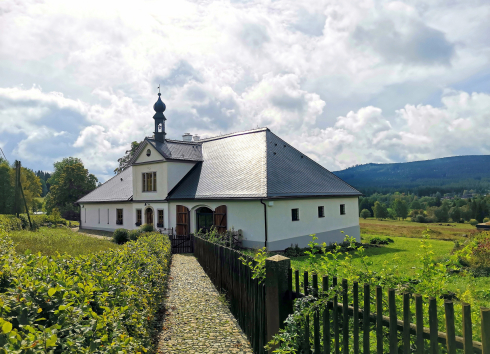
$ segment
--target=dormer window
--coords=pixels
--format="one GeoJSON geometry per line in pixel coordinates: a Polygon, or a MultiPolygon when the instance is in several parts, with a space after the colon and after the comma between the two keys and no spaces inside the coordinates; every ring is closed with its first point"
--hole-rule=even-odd
{"type": "Polygon", "coordinates": [[[156,191],[156,172],[147,172],[149,173],[144,173],[142,174],[143,180],[142,182],[143,192],[149,192],[156,191]]]}
{"type": "Polygon", "coordinates": [[[151,154],[151,150],[149,149],[147,149],[146,155],[149,157],[151,154]]]}

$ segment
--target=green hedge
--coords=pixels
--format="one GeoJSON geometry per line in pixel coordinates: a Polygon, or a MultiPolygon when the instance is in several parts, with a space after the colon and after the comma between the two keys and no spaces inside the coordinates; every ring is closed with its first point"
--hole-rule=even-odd
{"type": "Polygon", "coordinates": [[[31,254],[16,255],[13,244],[4,231],[0,231],[0,353],[141,353],[153,349],[154,319],[163,302],[164,289],[168,276],[171,253],[171,246],[168,238],[157,233],[147,234],[121,248],[79,257],[49,257],[31,254]]]}
{"type": "Polygon", "coordinates": [[[0,214],[0,230],[11,231],[15,231],[22,230],[22,223],[21,219],[17,218],[13,215],[8,215],[0,214]]]}
{"type": "MultiPolygon", "coordinates": [[[[68,221],[62,218],[57,215],[51,215],[42,214],[38,215],[30,215],[33,230],[37,230],[41,226],[56,226],[60,225],[73,226],[78,226],[78,222],[68,221]]],[[[27,214],[20,214],[18,219],[13,215],[0,214],[0,229],[7,231],[18,231],[24,229],[30,229],[29,222],[27,214]]]]}

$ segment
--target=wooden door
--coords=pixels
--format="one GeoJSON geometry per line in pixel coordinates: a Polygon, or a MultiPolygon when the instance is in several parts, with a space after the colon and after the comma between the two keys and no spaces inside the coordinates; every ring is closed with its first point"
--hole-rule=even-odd
{"type": "Polygon", "coordinates": [[[154,224],[153,211],[151,208],[147,208],[146,211],[146,224],[154,224]]]}
{"type": "Polygon", "coordinates": [[[221,205],[216,208],[214,214],[214,225],[219,233],[223,233],[227,231],[227,209],[226,205],[221,205]]]}
{"type": "Polygon", "coordinates": [[[187,236],[190,232],[189,227],[189,209],[186,207],[181,205],[177,205],[176,208],[176,235],[183,235],[187,236]]]}

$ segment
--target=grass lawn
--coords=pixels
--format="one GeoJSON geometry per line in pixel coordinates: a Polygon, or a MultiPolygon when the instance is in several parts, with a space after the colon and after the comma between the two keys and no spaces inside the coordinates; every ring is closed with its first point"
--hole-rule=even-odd
{"type": "Polygon", "coordinates": [[[55,252],[63,253],[67,253],[74,256],[93,253],[119,247],[120,246],[108,240],[104,240],[84,235],[79,234],[67,228],[58,228],[42,227],[37,231],[33,232],[29,231],[12,231],[8,234],[14,243],[17,252],[22,253],[29,249],[32,253],[42,252],[40,253],[48,256],[57,254],[55,252]]]}
{"type": "Polygon", "coordinates": [[[461,239],[465,234],[469,236],[478,232],[476,228],[470,224],[450,223],[426,223],[428,224],[415,223],[408,219],[404,220],[379,220],[372,218],[364,219],[360,218],[359,221],[361,229],[361,235],[366,236],[372,235],[392,237],[396,236],[401,237],[418,238],[422,237],[422,232],[428,228],[430,229],[430,234],[433,239],[448,240],[452,240],[461,239]]]}
{"type": "MultiPolygon", "coordinates": [[[[420,239],[401,237],[391,237],[396,242],[384,246],[373,248],[367,248],[365,251],[366,256],[369,256],[373,264],[370,268],[375,271],[381,270],[384,266],[385,261],[390,266],[397,265],[400,273],[408,275],[414,275],[414,271],[413,267],[421,266],[420,258],[416,256],[423,251],[420,250],[420,239]]],[[[454,246],[453,242],[431,239],[427,241],[432,245],[435,258],[443,258],[449,255],[454,246]]],[[[307,269],[307,256],[299,257],[291,258],[292,268],[301,272],[307,269]]],[[[354,256],[353,263],[361,265],[360,260],[354,256]]],[[[362,242],[366,242],[371,237],[366,237],[362,242]]],[[[321,258],[319,255],[317,259],[321,258]]]]}

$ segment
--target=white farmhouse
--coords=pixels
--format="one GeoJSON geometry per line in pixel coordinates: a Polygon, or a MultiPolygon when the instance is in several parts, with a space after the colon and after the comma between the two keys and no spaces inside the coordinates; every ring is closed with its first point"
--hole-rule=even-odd
{"type": "Polygon", "coordinates": [[[159,97],[154,107],[155,132],[153,138],[146,138],[139,147],[126,169],[78,201],[81,207],[81,228],[113,231],[118,228],[134,229],[143,224],[152,224],[163,231],[173,228],[179,236],[194,233],[201,229],[206,230],[215,225],[220,232],[232,228],[243,231],[243,246],[248,247],[262,247],[267,244],[268,250],[282,250],[292,245],[306,246],[311,239],[310,234],[316,234],[320,242],[341,242],[346,234],[360,240],[360,231],[358,215],[358,198],[361,193],[281,139],[267,128],[256,129],[200,140],[198,136],[184,135],[182,141],[165,139],[165,105],[159,97]]]}

